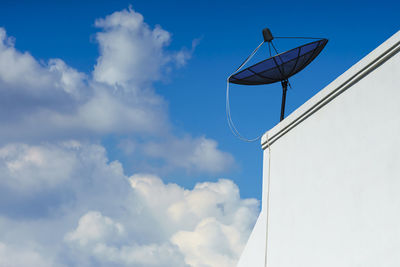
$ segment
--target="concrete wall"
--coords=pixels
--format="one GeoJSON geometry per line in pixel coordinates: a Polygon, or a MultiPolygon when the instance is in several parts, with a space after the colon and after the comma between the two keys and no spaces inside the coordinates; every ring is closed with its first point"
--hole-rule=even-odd
{"type": "Polygon", "coordinates": [[[238,265],[240,267],[265,267],[265,260],[268,267],[322,267],[339,267],[371,266],[400,267],[400,49],[400,31],[316,95],[283,121],[263,136],[262,143],[264,149],[263,206],[261,215],[238,265]],[[267,241],[268,253],[265,258],[265,245],[267,241]]]}

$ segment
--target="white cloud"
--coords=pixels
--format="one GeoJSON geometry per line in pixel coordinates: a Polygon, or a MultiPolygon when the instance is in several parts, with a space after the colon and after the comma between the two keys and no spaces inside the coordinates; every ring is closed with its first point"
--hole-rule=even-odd
{"type": "Polygon", "coordinates": [[[178,248],[169,243],[159,245],[157,244],[138,246],[140,245],[125,246],[118,248],[100,244],[95,247],[92,253],[97,257],[108,262],[120,264],[124,266],[153,267],[190,267],[184,263],[182,256],[178,250],[178,248]]]}
{"type": "Polygon", "coordinates": [[[71,246],[77,245],[77,251],[86,253],[97,259],[104,264],[119,264],[125,266],[161,266],[165,267],[170,266],[172,267],[187,266],[183,261],[183,257],[176,246],[168,242],[160,244],[145,244],[139,245],[133,240],[127,242],[123,236],[125,234],[124,227],[119,223],[115,222],[110,218],[102,215],[100,212],[90,211],[81,217],[77,228],[73,231],[66,234],[65,239],[71,246]]]}
{"type": "Polygon", "coordinates": [[[85,89],[86,85],[85,83],[87,78],[85,75],[68,66],[65,62],[60,59],[50,59],[48,66],[49,71],[56,76],[55,85],[56,88],[60,88],[77,99],[82,98],[82,94],[86,92],[81,89],[85,89]]]}
{"type": "Polygon", "coordinates": [[[71,175],[77,164],[77,159],[75,154],[52,145],[44,146],[30,146],[23,144],[11,144],[4,147],[0,148],[0,166],[1,180],[2,184],[16,191],[41,191],[44,189],[52,188],[68,179],[71,175]]]}
{"type": "Polygon", "coordinates": [[[6,32],[4,28],[0,28],[0,76],[2,84],[12,86],[9,90],[25,90],[34,95],[39,93],[43,90],[48,89],[48,84],[52,82],[53,78],[29,53],[19,53],[14,47],[15,39],[11,37],[7,37],[6,32]]]}
{"type": "MultiPolygon", "coordinates": [[[[120,163],[108,161],[103,147],[71,141],[58,144],[31,145],[21,144],[9,145],[1,148],[0,166],[7,166],[19,170],[10,178],[19,179],[19,186],[29,183],[25,190],[21,190],[16,186],[10,187],[8,180],[1,175],[0,184],[0,193],[2,197],[12,193],[13,197],[0,205],[0,229],[9,229],[1,235],[0,242],[22,244],[27,241],[40,244],[41,250],[33,250],[41,259],[51,259],[51,265],[110,266],[191,266],[195,267],[212,266],[227,266],[237,260],[256,219],[258,211],[258,201],[254,199],[241,199],[236,185],[230,180],[222,179],[216,182],[199,183],[192,189],[186,189],[176,184],[166,184],[156,175],[137,174],[127,178],[120,163]],[[60,182],[54,169],[60,168],[64,175],[60,182]],[[54,182],[37,179],[29,180],[29,177],[35,178],[38,174],[54,182]],[[56,165],[64,160],[65,166],[56,165]],[[33,209],[35,214],[29,214],[29,209],[33,209]],[[43,187],[42,190],[28,190],[43,187]]],[[[24,253],[33,249],[21,245],[20,252],[17,248],[16,253],[24,253]]]]}
{"type": "Polygon", "coordinates": [[[143,174],[126,175],[120,162],[108,160],[106,149],[101,145],[87,143],[88,137],[97,139],[106,134],[127,135],[120,144],[126,152],[148,160],[161,160],[166,170],[183,169],[189,171],[216,173],[227,170],[235,163],[231,154],[219,150],[217,141],[204,137],[196,137],[186,134],[182,137],[174,135],[165,100],[154,92],[151,83],[162,78],[172,66],[182,67],[190,57],[196,44],[192,44],[192,50],[171,51],[167,49],[172,35],[159,26],[151,27],[144,22],[142,15],[129,8],[98,20],[94,23],[100,30],[96,36],[100,49],[100,54],[92,74],[81,73],[60,59],[52,59],[45,63],[37,60],[27,52],[19,52],[14,45],[15,39],[7,36],[4,28],[0,29],[0,230],[0,266],[110,266],[215,267],[228,266],[236,261],[255,221],[258,211],[258,200],[240,198],[239,189],[232,181],[222,179],[216,182],[199,183],[192,189],[186,189],[176,184],[165,184],[159,176],[143,174]]]}
{"type": "Polygon", "coordinates": [[[179,246],[179,247],[185,256],[185,261],[191,266],[199,267],[204,266],[211,266],[228,267],[235,266],[236,263],[245,243],[243,243],[243,233],[239,232],[238,229],[231,225],[226,225],[212,217],[201,220],[193,231],[178,231],[172,238],[172,242],[179,246]]]}
{"type": "Polygon", "coordinates": [[[230,180],[221,180],[215,183],[200,183],[192,190],[185,189],[175,184],[164,184],[158,176],[137,174],[129,178],[137,201],[138,215],[143,218],[139,222],[132,218],[124,221],[131,224],[142,223],[134,233],[130,232],[120,223],[98,212],[88,212],[80,218],[77,228],[66,234],[65,239],[71,245],[76,244],[79,250],[92,256],[103,262],[140,266],[160,266],[227,267],[235,264],[243,248],[257,215],[258,207],[258,202],[253,199],[241,200],[237,187],[230,180]],[[137,237],[139,228],[141,235],[146,237],[152,232],[157,232],[158,240],[137,237]]]}
{"type": "Polygon", "coordinates": [[[167,128],[168,120],[164,114],[165,102],[151,90],[116,92],[114,88],[91,80],[85,75],[68,66],[60,59],[52,59],[46,64],[40,64],[28,53],[19,52],[7,36],[4,29],[0,27],[0,106],[1,116],[0,137],[4,140],[23,140],[36,139],[45,140],[57,138],[74,137],[90,134],[100,135],[110,133],[156,133],[167,128]]]}
{"type": "Polygon", "coordinates": [[[38,251],[26,249],[21,249],[18,245],[18,247],[11,246],[4,243],[0,242],[0,266],[5,267],[17,267],[36,266],[45,267],[49,266],[54,266],[51,261],[43,257],[38,251]]]}
{"type": "Polygon", "coordinates": [[[120,238],[124,231],[123,225],[114,222],[111,218],[104,216],[99,212],[94,211],[90,211],[80,218],[78,226],[75,230],[67,234],[65,238],[68,241],[73,242],[77,242],[81,246],[85,246],[91,243],[104,242],[108,242],[111,240],[120,238]]]}
{"type": "Polygon", "coordinates": [[[0,126],[2,140],[17,140],[33,138],[44,140],[49,138],[74,137],[90,134],[98,135],[112,133],[149,133],[157,135],[169,128],[165,101],[151,90],[150,83],[161,77],[161,72],[166,63],[173,61],[172,55],[179,52],[167,52],[166,48],[169,42],[170,34],[159,27],[152,29],[144,22],[142,16],[130,9],[114,13],[105,19],[98,19],[95,24],[103,30],[96,35],[100,48],[100,55],[92,77],[79,72],[66,64],[60,59],[50,59],[48,63],[40,63],[27,52],[23,53],[17,50],[14,45],[15,40],[7,36],[4,29],[0,27],[0,104],[1,114],[10,114],[0,117],[0,121],[7,121],[7,126],[0,126]]]}
{"type": "Polygon", "coordinates": [[[142,86],[148,83],[159,79],[161,74],[162,67],[172,59],[163,48],[169,44],[171,37],[170,33],[164,30],[159,25],[152,29],[144,22],[142,15],[134,11],[130,8],[129,10],[123,10],[119,12],[115,12],[104,19],[100,19],[96,20],[95,25],[104,31],[97,33],[96,38],[99,44],[101,57],[99,57],[93,73],[94,79],[112,85],[121,85],[130,89],[136,89],[135,86],[142,86]]]}
{"type": "Polygon", "coordinates": [[[231,154],[222,151],[218,149],[218,143],[214,140],[203,137],[195,138],[188,136],[181,138],[173,137],[167,138],[162,142],[151,142],[143,145],[144,152],[146,156],[163,159],[166,162],[168,167],[177,168],[181,168],[189,171],[193,170],[202,172],[206,171],[216,173],[221,172],[233,166],[234,160],[231,154]]]}
{"type": "Polygon", "coordinates": [[[94,80],[106,83],[113,86],[119,85],[128,90],[137,90],[137,87],[146,86],[147,84],[160,79],[165,71],[165,66],[170,63],[173,63],[180,67],[186,64],[198,43],[197,39],[193,41],[191,50],[184,48],[179,51],[167,51],[165,48],[171,43],[171,34],[157,25],[152,29],[149,25],[145,23],[142,15],[136,12],[130,7],[129,9],[115,12],[103,19],[96,20],[95,26],[103,30],[95,35],[100,47],[100,56],[97,61],[93,74],[94,80]]]}
{"type": "Polygon", "coordinates": [[[253,199],[241,199],[236,185],[229,180],[222,179],[215,183],[208,182],[197,184],[193,190],[186,190],[175,184],[165,184],[157,177],[149,175],[135,175],[130,178],[132,186],[141,197],[146,205],[146,208],[152,211],[152,215],[159,221],[164,222],[161,226],[168,235],[170,241],[179,247],[185,258],[185,262],[193,267],[212,266],[233,266],[237,261],[249,234],[258,212],[258,202],[253,199]]]}
{"type": "Polygon", "coordinates": [[[109,134],[123,134],[144,138],[143,149],[136,151],[163,161],[164,170],[182,169],[192,171],[216,173],[226,170],[232,166],[233,160],[231,155],[218,149],[216,141],[202,137],[192,137],[187,134],[182,138],[175,136],[168,115],[167,105],[164,99],[155,93],[151,87],[153,82],[164,76],[173,65],[180,66],[185,65],[199,41],[193,41],[191,50],[184,48],[178,51],[171,51],[167,49],[171,39],[171,34],[159,26],[151,27],[144,22],[142,15],[129,8],[112,14],[102,19],[96,20],[95,25],[101,30],[95,35],[101,52],[91,76],[79,72],[60,59],[50,59],[48,63],[40,63],[27,52],[23,53],[17,50],[14,45],[15,40],[7,36],[4,29],[0,27],[0,144],[11,142],[30,142],[98,137],[109,134]],[[155,143],[151,138],[168,136],[167,141],[155,143]],[[166,150],[174,152],[168,154],[166,150]]]}

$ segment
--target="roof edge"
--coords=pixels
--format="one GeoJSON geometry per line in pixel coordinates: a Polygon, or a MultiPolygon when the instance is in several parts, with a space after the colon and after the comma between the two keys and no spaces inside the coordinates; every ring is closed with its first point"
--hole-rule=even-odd
{"type": "Polygon", "coordinates": [[[264,149],[271,145],[285,134],[302,122],[349,88],[400,51],[400,31],[398,31],[383,43],[354,65],[319,92],[302,105],[282,121],[264,134],[261,139],[261,146],[264,149]]]}

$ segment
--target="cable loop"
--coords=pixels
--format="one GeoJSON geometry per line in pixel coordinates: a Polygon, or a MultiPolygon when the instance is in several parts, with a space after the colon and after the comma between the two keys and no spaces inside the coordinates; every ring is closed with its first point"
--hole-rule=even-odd
{"type": "Polygon", "coordinates": [[[226,100],[226,113],[228,125],[232,133],[237,137],[243,141],[248,142],[253,142],[259,140],[262,136],[262,134],[254,138],[250,139],[247,138],[240,134],[240,133],[235,126],[235,125],[232,119],[230,110],[229,91],[230,91],[229,82],[230,78],[240,70],[241,70],[246,63],[253,57],[264,42],[264,40],[245,60],[236,70],[236,71],[231,74],[227,79],[226,100]]]}

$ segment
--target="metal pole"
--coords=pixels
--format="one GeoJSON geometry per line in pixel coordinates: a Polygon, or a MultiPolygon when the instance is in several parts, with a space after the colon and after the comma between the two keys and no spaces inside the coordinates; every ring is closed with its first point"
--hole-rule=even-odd
{"type": "Polygon", "coordinates": [[[281,122],[284,118],[285,109],[286,95],[287,90],[288,80],[284,80],[282,81],[281,82],[282,87],[283,91],[282,96],[281,113],[280,120],[281,122]]]}

